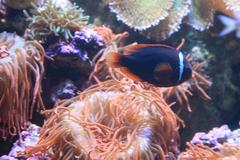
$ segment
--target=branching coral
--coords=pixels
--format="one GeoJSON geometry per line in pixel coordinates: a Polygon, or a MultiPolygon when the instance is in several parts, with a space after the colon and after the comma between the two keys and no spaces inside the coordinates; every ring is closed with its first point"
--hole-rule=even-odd
{"type": "Polygon", "coordinates": [[[0,111],[0,121],[1,127],[0,132],[2,137],[6,138],[7,134],[14,135],[22,129],[26,128],[26,124],[29,119],[31,119],[34,106],[37,105],[38,107],[43,106],[41,95],[41,81],[43,76],[44,68],[43,66],[44,56],[45,53],[43,47],[38,43],[34,41],[26,42],[18,36],[10,33],[1,33],[0,36],[1,37],[0,44],[0,111]]]}
{"type": "Polygon", "coordinates": [[[29,15],[25,10],[25,14],[27,17],[27,21],[29,21],[29,27],[31,31],[31,33],[34,39],[43,41],[44,42],[48,36],[53,35],[59,37],[65,38],[66,40],[72,37],[72,32],[79,30],[85,26],[87,25],[89,16],[83,16],[83,10],[76,5],[60,6],[57,2],[52,0],[49,0],[40,6],[35,6],[34,4],[35,11],[33,15],[29,15]]]}
{"type": "Polygon", "coordinates": [[[145,90],[130,81],[124,79],[121,81],[110,80],[101,83],[88,89],[81,93],[75,98],[60,102],[54,109],[46,112],[49,117],[42,129],[40,140],[37,146],[28,149],[25,154],[29,155],[41,153],[53,154],[53,159],[72,159],[76,157],[79,159],[103,159],[107,160],[114,159],[164,159],[164,156],[168,154],[169,147],[174,147],[178,141],[178,126],[181,121],[172,111],[161,96],[152,91],[145,90]]]}

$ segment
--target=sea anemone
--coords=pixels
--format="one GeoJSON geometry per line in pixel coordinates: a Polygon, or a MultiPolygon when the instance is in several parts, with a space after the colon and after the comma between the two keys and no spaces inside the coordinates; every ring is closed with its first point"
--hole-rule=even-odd
{"type": "Polygon", "coordinates": [[[77,97],[58,103],[54,109],[45,112],[48,118],[42,129],[39,143],[26,151],[27,156],[46,153],[48,155],[52,155],[52,159],[63,159],[67,160],[76,158],[81,159],[102,159],[106,160],[115,159],[144,159],[148,160],[159,159],[164,159],[164,155],[168,155],[169,148],[177,146],[178,140],[178,130],[179,124],[183,122],[177,117],[161,96],[154,92],[142,89],[141,87],[126,79],[122,79],[122,81],[109,80],[93,86],[79,94],[77,97]]]}
{"type": "Polygon", "coordinates": [[[233,145],[225,143],[226,144],[223,144],[219,151],[215,151],[209,147],[205,145],[201,144],[191,145],[193,144],[188,144],[189,148],[186,151],[186,152],[181,153],[178,158],[180,160],[218,160],[236,160],[240,159],[240,145],[233,145]]]}
{"type": "Polygon", "coordinates": [[[99,27],[95,27],[92,29],[96,32],[97,32],[98,35],[100,35],[105,43],[105,47],[112,43],[112,42],[122,40],[120,39],[125,38],[129,35],[127,34],[129,33],[125,32],[117,34],[114,34],[111,29],[105,26],[101,26],[99,27]]]}
{"type": "Polygon", "coordinates": [[[71,5],[58,5],[57,1],[51,0],[46,1],[44,4],[39,6],[33,5],[34,7],[34,11],[33,15],[29,15],[26,11],[24,12],[27,17],[27,21],[29,21],[30,22],[28,27],[29,27],[33,39],[40,40],[41,42],[45,42],[46,41],[48,36],[52,35],[58,37],[64,38],[66,40],[73,37],[72,33],[81,29],[87,25],[89,17],[83,15],[83,10],[76,5],[75,4],[71,5]]]}
{"type": "Polygon", "coordinates": [[[183,18],[189,13],[191,4],[191,0],[180,0],[182,1],[177,0],[179,1],[174,1],[173,5],[170,11],[169,12],[168,16],[157,25],[149,28],[141,32],[139,32],[148,38],[152,38],[157,40],[164,39],[165,39],[171,36],[171,35],[179,30],[182,23],[183,18]]]}
{"type": "Polygon", "coordinates": [[[116,13],[117,14],[117,18],[122,21],[130,27],[139,30],[143,30],[152,26],[153,26],[157,25],[160,21],[164,19],[169,15],[168,10],[172,7],[173,3],[173,0],[166,0],[168,1],[160,0],[137,0],[139,1],[133,0],[107,0],[108,3],[111,11],[116,13]]]}
{"type": "Polygon", "coordinates": [[[108,0],[102,0],[109,5],[110,11],[116,13],[118,19],[122,21],[131,28],[140,31],[140,33],[148,38],[159,40],[163,40],[169,37],[180,29],[180,25],[184,22],[190,25],[197,30],[203,31],[207,29],[212,25],[214,17],[215,12],[218,11],[222,12],[227,15],[232,16],[234,11],[240,10],[240,4],[238,0],[200,0],[170,0],[164,1],[158,0],[152,1],[146,0],[136,1],[132,0],[130,1],[108,0]],[[155,9],[160,10],[155,12],[155,9]],[[163,12],[164,14],[160,13],[163,12]]]}
{"type": "Polygon", "coordinates": [[[9,135],[14,135],[22,129],[25,129],[27,122],[32,116],[33,109],[35,105],[39,108],[43,105],[41,97],[41,83],[43,75],[44,69],[43,65],[45,52],[43,48],[40,44],[35,41],[26,42],[20,37],[14,34],[10,33],[1,33],[0,48],[0,98],[1,96],[0,103],[0,132],[2,137],[5,138],[9,135]]]}

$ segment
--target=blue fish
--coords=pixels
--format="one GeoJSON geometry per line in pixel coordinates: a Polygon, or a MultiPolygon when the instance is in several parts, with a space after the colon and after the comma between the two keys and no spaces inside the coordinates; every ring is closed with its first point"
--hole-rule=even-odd
{"type": "Polygon", "coordinates": [[[107,63],[110,67],[115,68],[119,68],[121,72],[130,78],[138,82],[147,82],[159,87],[168,87],[178,85],[182,83],[191,78],[192,74],[192,67],[188,61],[179,50],[170,46],[158,44],[137,44],[128,48],[122,53],[114,53],[110,54],[107,58],[107,63]]]}
{"type": "Polygon", "coordinates": [[[225,27],[219,34],[219,36],[224,36],[234,31],[236,31],[236,37],[239,38],[240,38],[240,12],[238,11],[239,12],[234,12],[234,18],[229,17],[224,15],[219,15],[218,17],[220,20],[225,26],[225,27]]]}

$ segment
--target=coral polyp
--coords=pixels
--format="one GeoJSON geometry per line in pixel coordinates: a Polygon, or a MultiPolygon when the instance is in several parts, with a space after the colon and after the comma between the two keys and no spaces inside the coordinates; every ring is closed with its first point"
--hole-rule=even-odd
{"type": "Polygon", "coordinates": [[[58,103],[54,109],[45,112],[49,118],[43,126],[39,144],[25,151],[27,155],[37,155],[37,153],[51,155],[53,159],[73,159],[78,156],[78,159],[103,159],[107,160],[114,159],[164,159],[164,156],[168,155],[170,148],[175,146],[178,142],[178,129],[180,122],[174,113],[161,97],[152,91],[143,90],[140,86],[125,80],[118,82],[113,80],[109,80],[88,89],[81,93],[77,97],[58,103]]]}
{"type": "Polygon", "coordinates": [[[40,40],[43,42],[46,41],[47,37],[52,35],[58,37],[62,38],[66,40],[73,37],[72,33],[81,29],[87,25],[89,17],[84,15],[82,9],[78,6],[74,4],[68,5],[59,5],[57,1],[49,0],[44,3],[44,4],[39,6],[33,5],[35,10],[34,9],[33,15],[28,14],[26,11],[24,12],[27,17],[27,21],[29,22],[29,26],[30,32],[33,38],[33,39],[40,40]]]}
{"type": "Polygon", "coordinates": [[[1,137],[6,138],[9,134],[13,136],[20,132],[21,129],[25,129],[28,120],[31,119],[34,106],[43,107],[41,96],[41,82],[43,75],[44,70],[43,65],[45,52],[41,45],[34,41],[25,42],[22,38],[18,36],[11,33],[1,33],[0,36],[1,37],[0,44],[0,111],[0,131],[1,137]]]}

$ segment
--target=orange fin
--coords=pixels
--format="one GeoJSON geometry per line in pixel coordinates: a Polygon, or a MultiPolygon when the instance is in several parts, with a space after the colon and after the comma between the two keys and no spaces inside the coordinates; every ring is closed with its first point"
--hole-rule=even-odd
{"type": "Polygon", "coordinates": [[[162,63],[160,64],[159,64],[155,67],[154,72],[157,76],[158,75],[162,73],[172,73],[173,70],[171,66],[167,63],[162,63]]]}
{"type": "Polygon", "coordinates": [[[120,71],[129,78],[137,82],[143,81],[142,80],[142,79],[130,71],[125,67],[121,68],[120,67],[120,71]]]}
{"type": "Polygon", "coordinates": [[[176,48],[166,45],[162,44],[137,44],[135,45],[129,46],[129,47],[125,49],[123,54],[126,55],[131,55],[131,54],[136,52],[137,50],[148,47],[157,47],[168,48],[176,50],[176,48]]]}
{"type": "Polygon", "coordinates": [[[110,67],[114,68],[118,68],[122,67],[121,62],[121,58],[123,55],[116,53],[112,53],[109,55],[108,56],[106,60],[107,65],[110,67]]]}
{"type": "Polygon", "coordinates": [[[179,51],[183,46],[185,42],[185,40],[186,39],[182,38],[181,42],[176,49],[179,51]]]}

